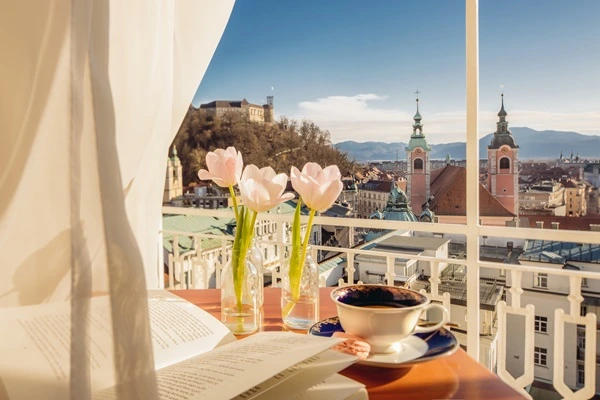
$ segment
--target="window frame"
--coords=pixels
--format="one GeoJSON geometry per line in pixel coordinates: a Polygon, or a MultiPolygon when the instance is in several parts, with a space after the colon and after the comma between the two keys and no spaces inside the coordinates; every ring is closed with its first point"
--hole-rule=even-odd
{"type": "Polygon", "coordinates": [[[547,361],[548,363],[548,351],[546,348],[538,347],[534,347],[534,365],[539,366],[546,367],[548,366],[547,361]]]}
{"type": "Polygon", "coordinates": [[[534,320],[534,331],[537,333],[548,333],[548,318],[543,316],[537,315],[535,315],[534,320]]]}
{"type": "Polygon", "coordinates": [[[576,384],[579,386],[584,386],[585,384],[585,365],[580,363],[577,363],[576,376],[576,384]]]}
{"type": "Polygon", "coordinates": [[[548,273],[534,273],[534,280],[533,285],[535,288],[539,288],[548,289],[548,273]]]}

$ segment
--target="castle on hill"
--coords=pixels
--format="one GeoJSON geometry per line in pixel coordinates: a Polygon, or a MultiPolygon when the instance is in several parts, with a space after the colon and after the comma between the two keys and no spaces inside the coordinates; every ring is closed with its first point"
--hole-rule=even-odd
{"type": "Polygon", "coordinates": [[[267,96],[267,100],[265,104],[261,105],[253,104],[247,101],[246,99],[230,101],[226,100],[215,100],[211,102],[200,105],[200,109],[204,110],[209,113],[219,116],[221,116],[226,113],[235,113],[246,116],[251,122],[266,123],[274,123],[274,96],[267,96]]]}

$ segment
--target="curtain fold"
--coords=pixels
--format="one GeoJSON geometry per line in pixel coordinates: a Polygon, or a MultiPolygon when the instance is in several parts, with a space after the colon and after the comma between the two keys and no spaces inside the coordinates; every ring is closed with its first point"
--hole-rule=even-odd
{"type": "Polygon", "coordinates": [[[70,394],[73,399],[90,399],[93,378],[89,363],[87,334],[90,296],[100,293],[110,294],[116,377],[120,379],[146,378],[121,387],[120,399],[151,399],[156,397],[145,288],[159,287],[161,256],[158,239],[161,222],[161,204],[168,147],[174,137],[220,39],[232,10],[234,0],[107,0],[3,1],[0,14],[0,46],[3,50],[0,75],[0,307],[26,306],[55,301],[71,301],[71,365],[70,394]]]}

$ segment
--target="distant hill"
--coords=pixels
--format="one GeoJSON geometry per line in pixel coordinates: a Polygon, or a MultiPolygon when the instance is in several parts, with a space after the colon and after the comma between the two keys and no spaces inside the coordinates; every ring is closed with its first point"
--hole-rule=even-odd
{"type": "Polygon", "coordinates": [[[354,170],[354,163],[348,160],[347,155],[331,146],[329,132],[320,128],[312,122],[306,120],[299,122],[283,117],[274,124],[260,124],[249,121],[247,117],[234,113],[228,113],[218,116],[213,115],[191,105],[173,142],[177,149],[183,168],[183,184],[198,183],[198,169],[206,168],[205,161],[207,152],[232,145],[242,153],[244,165],[254,164],[260,167],[271,166],[278,172],[290,173],[290,166],[301,168],[309,161],[318,163],[323,166],[336,164],[344,176],[354,170]]]}
{"type": "MultiPolygon", "coordinates": [[[[536,158],[558,158],[562,149],[564,157],[569,157],[571,151],[575,154],[579,153],[580,157],[587,157],[596,158],[600,157],[600,136],[592,136],[584,135],[574,132],[555,131],[551,130],[538,131],[525,127],[513,127],[511,131],[519,147],[519,159],[536,158]]],[[[396,142],[392,143],[378,142],[363,142],[345,141],[334,144],[339,150],[348,154],[349,158],[357,161],[396,160],[396,149],[398,149],[398,158],[404,161],[406,143],[396,142]]],[[[448,153],[454,159],[466,159],[466,147],[465,142],[452,142],[443,144],[432,144],[431,159],[444,159],[448,153]]],[[[482,158],[487,154],[486,147],[490,143],[493,133],[481,137],[479,151],[482,158]]]]}

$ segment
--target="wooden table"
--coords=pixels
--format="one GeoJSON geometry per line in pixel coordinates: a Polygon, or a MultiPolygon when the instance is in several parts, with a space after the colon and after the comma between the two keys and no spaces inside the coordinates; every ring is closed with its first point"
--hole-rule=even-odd
{"type": "MultiPolygon", "coordinates": [[[[342,374],[366,385],[370,400],[423,399],[431,400],[436,399],[483,399],[487,400],[500,399],[522,399],[523,397],[480,364],[476,362],[461,349],[450,356],[416,365],[411,368],[395,369],[387,369],[358,365],[354,365],[342,371],[342,374]]],[[[274,331],[291,330],[284,326],[281,318],[280,293],[279,289],[269,288],[265,290],[265,301],[262,318],[261,331],[274,331]]],[[[175,290],[174,293],[200,307],[220,319],[220,292],[217,288],[203,290],[175,290]]],[[[320,319],[337,315],[335,306],[329,295],[333,288],[321,288],[320,297],[320,319]]]]}

